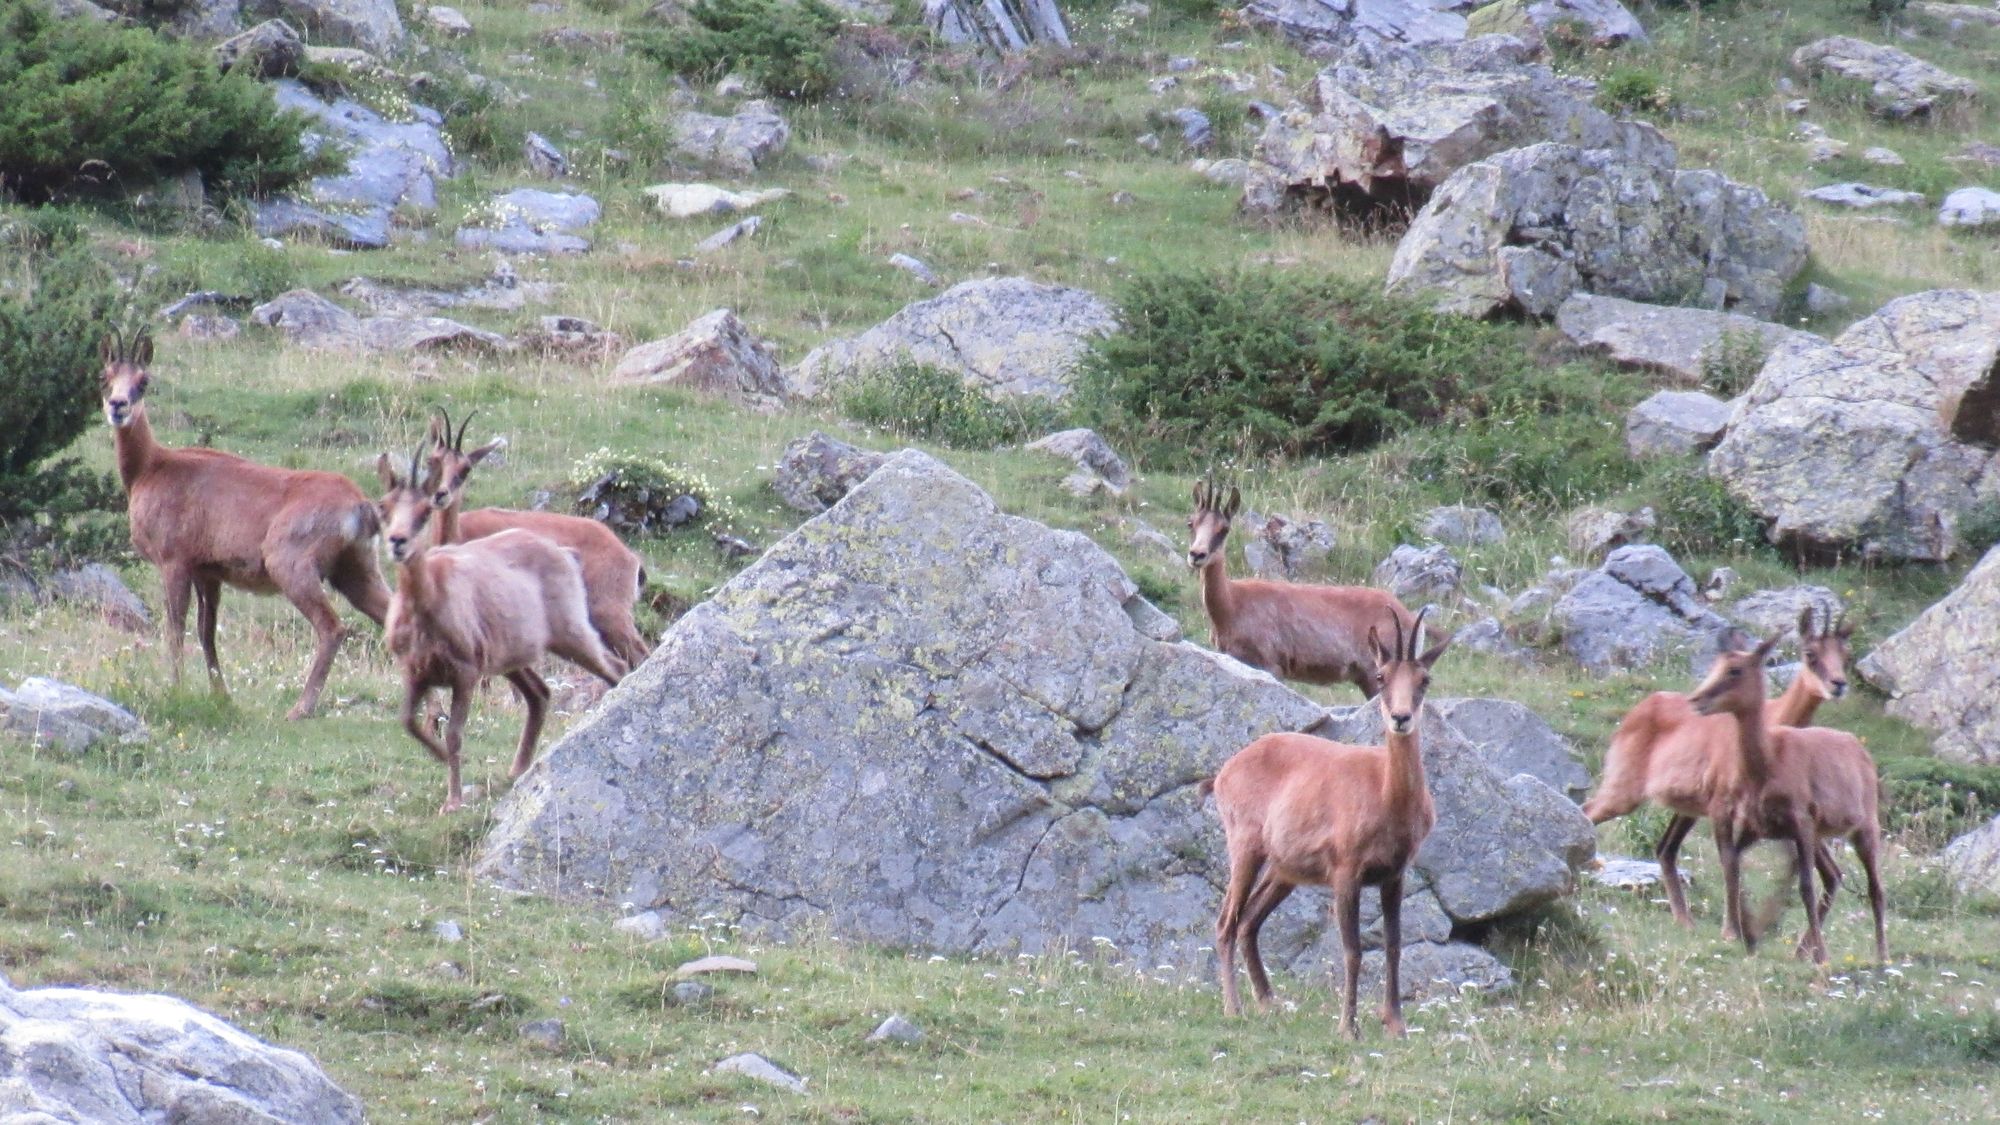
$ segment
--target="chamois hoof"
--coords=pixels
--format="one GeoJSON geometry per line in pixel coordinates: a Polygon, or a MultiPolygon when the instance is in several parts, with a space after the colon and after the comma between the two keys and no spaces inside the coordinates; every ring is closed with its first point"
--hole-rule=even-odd
{"type": "Polygon", "coordinates": [[[458,811],[463,808],[464,802],[460,799],[455,797],[449,799],[440,806],[439,811],[439,815],[446,815],[458,811]]]}
{"type": "Polygon", "coordinates": [[[286,721],[299,721],[312,717],[314,709],[304,704],[297,704],[286,713],[286,721]]]}

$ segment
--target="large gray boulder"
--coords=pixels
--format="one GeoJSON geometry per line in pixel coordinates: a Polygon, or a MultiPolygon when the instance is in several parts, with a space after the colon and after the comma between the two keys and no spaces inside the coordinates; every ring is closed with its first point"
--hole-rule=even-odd
{"type": "Polygon", "coordinates": [[[1557,601],[1550,620],[1561,630],[1562,649],[1582,666],[1595,671],[1646,667],[1674,654],[1684,657],[1692,668],[1706,667],[1731,626],[1703,602],[1693,581],[1661,546],[1638,543],[1611,550],[1602,567],[1586,575],[1557,601]]]}
{"type": "Polygon", "coordinates": [[[364,105],[346,98],[324,101],[296,79],[282,79],[270,85],[279,108],[296,111],[310,119],[304,142],[310,150],[332,145],[345,153],[346,169],[339,174],[314,178],[299,198],[262,201],[251,209],[253,226],[260,235],[276,238],[303,232],[352,249],[378,249],[387,245],[392,213],[401,207],[425,212],[437,208],[436,179],[452,176],[456,166],[440,127],[443,119],[426,107],[412,106],[412,121],[391,121],[364,105]]]}
{"type": "Polygon", "coordinates": [[[1328,57],[1350,46],[1404,45],[1409,46],[1457,42],[1467,37],[1467,19],[1454,10],[1460,5],[1453,0],[1251,0],[1241,11],[1246,22],[1275,30],[1310,56],[1328,57]]]}
{"type": "Polygon", "coordinates": [[[565,254],[586,252],[592,244],[580,234],[594,225],[602,213],[597,199],[585,193],[562,193],[524,187],[493,196],[482,212],[472,217],[454,233],[454,240],[461,248],[490,250],[508,254],[565,254]]]}
{"type": "MultiPolygon", "coordinates": [[[[1179,639],[1173,621],[1147,603],[1113,560],[1086,537],[1005,515],[975,486],[926,455],[906,450],[679,620],[650,659],[537,763],[500,805],[475,871],[507,887],[691,918],[715,913],[771,935],[824,928],[847,939],[964,954],[1043,950],[1104,940],[1135,964],[1204,966],[1225,873],[1221,833],[1197,786],[1252,737],[1290,729],[1372,739],[1381,720],[1372,706],[1328,712],[1263,674],[1179,639]]],[[[1526,775],[1502,776],[1459,730],[1435,714],[1426,719],[1424,752],[1440,823],[1416,862],[1410,913],[1428,939],[1566,894],[1593,847],[1590,827],[1565,797],[1526,775]]],[[[1324,899],[1307,893],[1275,917],[1267,945],[1277,964],[1323,964],[1327,954],[1324,899]]]]}
{"type": "Polygon", "coordinates": [[[1474,36],[1500,34],[1537,38],[1545,33],[1582,27],[1590,45],[1601,48],[1611,48],[1633,42],[1645,43],[1650,40],[1637,18],[1617,0],[1499,0],[1479,7],[1468,19],[1468,33],[1474,36]]]}
{"type": "Polygon", "coordinates": [[[762,407],[779,404],[789,391],[770,344],[755,335],[731,309],[716,309],[696,319],[677,334],[636,346],[623,355],[612,374],[614,383],[678,386],[762,407]]]}
{"type": "Polygon", "coordinates": [[[51,748],[74,756],[104,744],[145,742],[149,730],[139,718],[119,704],[71,685],[42,677],[28,677],[12,693],[0,688],[0,727],[39,746],[51,748]]]}
{"type": "Polygon", "coordinates": [[[992,278],[961,282],[939,296],[911,304],[857,337],[831,341],[810,351],[792,375],[800,394],[818,394],[855,375],[904,363],[927,364],[960,373],[966,383],[994,397],[1033,396],[1054,399],[1067,394],[1075,367],[1092,339],[1116,330],[1115,312],[1103,300],[1084,290],[1038,283],[1020,278],[992,278]]]}
{"type": "Polygon", "coordinates": [[[1605,354],[1623,366],[1671,374],[1694,384],[1712,379],[1718,367],[1746,364],[1752,372],[1780,341],[1800,337],[1817,340],[1822,338],[1753,317],[1683,306],[1662,305],[1580,292],[1563,301],[1556,311],[1555,325],[1573,344],[1605,354]]]}
{"type": "Polygon", "coordinates": [[[1979,93],[1976,83],[1947,72],[1900,49],[1843,36],[1820,39],[1796,49],[1790,61],[1795,69],[1815,77],[1828,74],[1869,85],[1868,103],[1878,114],[1897,119],[1927,114],[1941,102],[1973,98],[1979,93]]]}
{"type": "Polygon", "coordinates": [[[1990,550],[1952,593],[1920,614],[1914,622],[1885,641],[1860,662],[1859,669],[1869,682],[1889,694],[1888,712],[1937,734],[1934,749],[1939,756],[1962,762],[2000,764],[2000,661],[2000,555],[2000,546],[1990,550]]]}
{"type": "Polygon", "coordinates": [[[685,155],[739,175],[751,175],[768,159],[783,150],[790,137],[789,125],[768,102],[754,101],[741,105],[732,116],[724,117],[689,111],[679,114],[673,121],[675,147],[685,155]]]}
{"type": "Polygon", "coordinates": [[[816,515],[832,506],[880,467],[887,458],[883,453],[859,448],[815,430],[809,435],[788,444],[781,457],[773,478],[773,490],[786,505],[794,510],[816,515]]]}
{"type": "Polygon", "coordinates": [[[1961,893],[2000,897],[2000,815],[1984,825],[1952,840],[1942,855],[1944,866],[1961,893]]]}
{"type": "Polygon", "coordinates": [[[1295,104],[1266,124],[1244,180],[1243,210],[1266,214],[1297,206],[1324,207],[1361,220],[1380,209],[1408,216],[1423,204],[1459,168],[1507,150],[1545,141],[1654,154],[1671,165],[1672,146],[1648,125],[1616,121],[1591,103],[1595,86],[1585,80],[1558,76],[1535,60],[1535,49],[1511,37],[1489,37],[1425,50],[1355,48],[1318,75],[1310,90],[1310,107],[1295,104]]]}
{"type": "Polygon", "coordinates": [[[275,0],[275,8],[308,33],[316,44],[358,48],[380,55],[390,54],[404,42],[406,33],[394,0],[275,0]]]}
{"type": "Polygon", "coordinates": [[[1441,311],[1482,317],[1509,309],[1540,317],[1552,315],[1571,294],[1578,291],[1666,303],[1695,294],[1704,305],[1762,317],[1775,313],[1787,282],[1804,266],[1808,248],[1802,219],[1758,190],[1711,171],[1680,171],[1651,148],[1644,154],[1546,143],[1508,151],[1460,169],[1430,198],[1399,244],[1388,274],[1389,293],[1432,295],[1441,311]]]}
{"type": "Polygon", "coordinates": [[[1735,408],[1727,433],[1709,457],[1709,470],[1736,496],[1768,521],[1771,541],[1810,556],[1856,551],[1869,558],[1939,562],[1958,553],[1958,520],[1983,498],[2000,498],[2000,375],[2000,294],[1940,289],[1899,298],[1829,342],[1799,337],[1778,345],[1735,408]]]}
{"type": "Polygon", "coordinates": [[[1505,778],[1524,773],[1579,802],[1591,785],[1591,776],[1575,749],[1539,716],[1523,704],[1502,698],[1433,699],[1425,704],[1470,741],[1475,752],[1505,778]]]}
{"type": "Polygon", "coordinates": [[[338,1088],[309,1056],[263,1042],[178,998],[61,987],[18,990],[0,976],[0,1120],[21,1125],[154,1125],[158,1123],[215,1123],[219,1125],[360,1125],[364,1118],[360,1101],[338,1088]]]}

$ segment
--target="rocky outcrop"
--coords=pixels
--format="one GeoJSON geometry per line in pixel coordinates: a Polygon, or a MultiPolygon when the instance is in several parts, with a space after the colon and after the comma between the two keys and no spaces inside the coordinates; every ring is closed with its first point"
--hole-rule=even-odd
{"type": "MultiPolygon", "coordinates": [[[[1221,833],[1197,786],[1253,736],[1302,729],[1359,740],[1377,737],[1380,710],[1365,705],[1329,713],[1263,674],[1178,639],[1175,623],[1146,602],[1112,559],[1085,537],[1002,514],[981,490],[927,456],[906,450],[679,620],[650,659],[537,763],[502,803],[475,870],[506,886],[690,918],[714,913],[770,935],[822,928],[844,938],[957,953],[1035,951],[1100,942],[1137,964],[1205,967],[1224,869],[1221,833]]],[[[1594,847],[1590,827],[1564,796],[1526,775],[1503,776],[1442,713],[1426,714],[1424,750],[1440,822],[1416,862],[1407,913],[1423,954],[1493,962],[1477,949],[1438,950],[1454,927],[1528,908],[1566,893],[1594,847]]],[[[1265,946],[1278,964],[1323,964],[1330,949],[1320,896],[1307,894],[1275,916],[1265,946]]]]}
{"type": "Polygon", "coordinates": [[[769,344],[758,337],[729,309],[716,309],[698,318],[677,334],[636,346],[623,355],[612,375],[617,383],[677,386],[761,406],[778,405],[787,393],[787,385],[769,344]]]}
{"type": "Polygon", "coordinates": [[[792,375],[801,394],[816,394],[855,374],[899,364],[925,364],[957,372],[971,385],[994,397],[1033,396],[1054,399],[1066,395],[1074,369],[1091,339],[1110,334],[1117,326],[1111,306],[1087,291],[1011,277],[964,281],[936,297],[910,305],[859,336],[825,343],[808,354],[792,375]]]}
{"type": "Polygon", "coordinates": [[[1899,298],[1829,342],[1808,338],[1787,341],[1774,350],[1749,390],[1739,399],[1726,434],[1709,458],[1709,471],[1769,523],[1772,542],[1815,557],[1853,551],[1874,559],[1938,561],[1959,551],[1958,519],[1984,497],[1999,497],[2000,389],[2000,294],[1941,289],[1899,298]]]}
{"type": "MultiPolygon", "coordinates": [[[[964,0],[923,0],[922,14],[925,24],[945,43],[968,46],[982,46],[1001,53],[1015,53],[1037,43],[1068,49],[1071,40],[1056,0],[1023,0],[1016,6],[964,0]]],[[[868,14],[868,19],[888,19],[888,5],[875,5],[871,0],[835,0],[836,7],[868,14]]]]}
{"type": "Polygon", "coordinates": [[[37,745],[72,755],[81,754],[102,744],[144,742],[149,735],[146,726],[136,715],[109,700],[62,682],[40,677],[28,677],[12,693],[0,688],[0,727],[37,745]]]}
{"type": "Polygon", "coordinates": [[[788,507],[809,514],[817,514],[832,506],[880,467],[887,458],[884,454],[859,448],[814,430],[809,436],[790,442],[782,455],[773,480],[773,489],[788,507]]]}
{"type": "Polygon", "coordinates": [[[437,206],[436,179],[452,175],[455,165],[440,128],[442,117],[424,106],[411,106],[413,121],[391,122],[370,108],[346,98],[325,102],[296,80],[284,79],[271,84],[278,107],[299,112],[311,119],[305,141],[311,149],[333,142],[347,148],[347,168],[342,174],[315,178],[299,199],[279,199],[257,204],[252,210],[252,227],[266,238],[305,233],[353,249],[380,249],[388,244],[392,213],[400,207],[428,211],[437,206]]]}
{"type": "Polygon", "coordinates": [[[1733,409],[1728,403],[1701,392],[1660,391],[1635,406],[1627,415],[1625,429],[1627,451],[1635,459],[1685,456],[1709,450],[1721,439],[1733,409]]]}
{"type": "Polygon", "coordinates": [[[1319,73],[1311,88],[1311,107],[1294,104],[1266,125],[1244,179],[1243,210],[1267,214],[1298,206],[1325,208],[1355,219],[1408,219],[1448,177],[1465,166],[1507,150],[1545,141],[1649,153],[1671,165],[1673,148],[1649,125],[1618,122],[1592,104],[1593,84],[1580,79],[1560,78],[1535,61],[1536,49],[1509,37],[1490,37],[1424,51],[1360,48],[1319,73]]]}
{"type": "Polygon", "coordinates": [[[1894,119],[1927,114],[1942,102],[1975,97],[1979,90],[1975,83],[1945,71],[1902,50],[1839,35],[1819,40],[1796,49],[1791,58],[1792,67],[1811,76],[1829,74],[1869,85],[1868,103],[1877,113],[1894,119]]]}
{"type": "Polygon", "coordinates": [[[1888,712],[1937,734],[1934,750],[1941,757],[1964,762],[2000,764],[2000,673],[2000,631],[1993,626],[2000,618],[2000,546],[1990,550],[1951,594],[1919,615],[1916,620],[1868,654],[1858,666],[1870,683],[1889,693],[1888,712]]]}
{"type": "Polygon", "coordinates": [[[732,116],[722,117],[691,111],[681,113],[673,119],[674,143],[677,150],[689,157],[712,164],[728,172],[740,175],[751,175],[768,159],[782,150],[790,138],[789,126],[771,105],[761,100],[741,105],[732,116]]]}
{"type": "Polygon", "coordinates": [[[1951,841],[1942,856],[1946,870],[1961,893],[2000,897],[2000,815],[1984,825],[1951,841]]]}
{"type": "Polygon", "coordinates": [[[388,54],[400,46],[407,36],[394,0],[276,0],[276,8],[320,44],[358,48],[380,55],[388,54]]]}
{"type": "Polygon", "coordinates": [[[219,69],[226,73],[239,69],[257,78],[272,78],[295,75],[305,58],[305,44],[297,31],[282,20],[268,20],[216,44],[214,55],[219,69]]]}
{"type": "Polygon", "coordinates": [[[1399,244],[1390,268],[1388,292],[1432,295],[1439,310],[1478,317],[1508,310],[1548,317],[1575,291],[1665,303],[1696,294],[1703,305],[1762,317],[1775,312],[1786,285],[1805,264],[1807,249],[1803,220],[1756,188],[1729,180],[1714,171],[1684,171],[1652,156],[1550,143],[1508,151],[1458,170],[1428,201],[1399,244]]]}
{"type": "Polygon", "coordinates": [[[1817,336],[1752,317],[1682,306],[1661,305],[1577,292],[1556,309],[1555,325],[1574,344],[1597,351],[1628,367],[1671,374],[1694,384],[1712,379],[1715,367],[1745,365],[1753,371],[1780,341],[1800,337],[1817,340],[1817,336]]]}
{"type": "MultiPolygon", "coordinates": [[[[1245,561],[1254,577],[1295,581],[1302,580],[1329,555],[1335,545],[1334,530],[1325,521],[1310,517],[1294,518],[1277,514],[1265,515],[1250,509],[1237,520],[1235,534],[1240,537],[1245,561]]],[[[1175,561],[1183,561],[1182,546],[1168,541],[1168,553],[1175,561]]]]}
{"type": "Polygon", "coordinates": [[[1435,709],[1448,725],[1465,735],[1481,758],[1503,776],[1526,774],[1579,802],[1591,784],[1591,775],[1574,748],[1528,707],[1510,700],[1469,698],[1428,701],[1425,707],[1435,709]]]}
{"type": "Polygon", "coordinates": [[[0,1118],[21,1125],[87,1122],[96,1125],[149,1125],[156,1122],[258,1125],[360,1125],[364,1118],[360,1102],[337,1087],[311,1058],[261,1041],[179,998],[62,987],[17,990],[0,976],[0,1118]]]}
{"type": "Polygon", "coordinates": [[[583,253],[592,244],[580,234],[595,224],[602,211],[597,199],[583,193],[558,193],[524,187],[493,196],[484,209],[457,230],[453,238],[460,248],[489,250],[510,254],[583,253]]]}
{"type": "Polygon", "coordinates": [[[1677,654],[1686,659],[1690,667],[1705,669],[1731,626],[1703,602],[1692,580],[1663,548],[1645,543],[1613,549],[1601,568],[1586,575],[1557,601],[1550,620],[1560,629],[1562,649],[1583,667],[1596,671],[1645,667],[1677,654]]]}
{"type": "Polygon", "coordinates": [[[1571,28],[1583,28],[1583,38],[1593,47],[1610,48],[1634,42],[1645,43],[1649,41],[1644,28],[1633,14],[1616,0],[1499,0],[1477,8],[1468,19],[1468,34],[1476,36],[1502,34],[1534,39],[1551,32],[1569,34],[1571,28]]]}
{"type": "Polygon", "coordinates": [[[1451,0],[1251,0],[1242,10],[1243,19],[1250,24],[1275,30],[1309,55],[1326,58],[1348,47],[1390,45],[1417,46],[1461,41],[1467,34],[1467,19],[1453,10],[1459,6],[1451,0]]]}
{"type": "Polygon", "coordinates": [[[1124,495],[1133,482],[1130,470],[1124,461],[1100,435],[1086,427],[1057,432],[1027,444],[1024,448],[1066,460],[1075,465],[1076,470],[1063,480],[1064,489],[1081,498],[1103,493],[1114,497],[1124,495]]]}

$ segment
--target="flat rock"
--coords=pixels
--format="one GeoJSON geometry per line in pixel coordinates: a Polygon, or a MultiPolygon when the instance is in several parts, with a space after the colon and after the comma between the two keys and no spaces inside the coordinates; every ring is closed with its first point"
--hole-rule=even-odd
{"type": "Polygon", "coordinates": [[[682,976],[690,976],[724,972],[729,973],[754,974],[759,970],[756,963],[745,959],[727,955],[710,955],[683,964],[675,971],[682,976]]]}
{"type": "Polygon", "coordinates": [[[504,352],[513,346],[506,337],[441,317],[414,316],[410,317],[388,316],[360,317],[307,289],[286,292],[252,310],[251,321],[280,331],[295,345],[318,349],[373,351],[414,351],[461,347],[504,352]]]}
{"type": "MultiPolygon", "coordinates": [[[[980,489],[924,454],[905,450],[674,623],[651,659],[558,741],[500,802],[476,874],[520,890],[734,921],[762,936],[827,931],[844,939],[958,954],[1035,953],[1102,942],[1120,960],[1207,970],[1224,863],[1221,831],[1197,786],[1253,736],[1302,729],[1363,741],[1379,735],[1379,707],[1327,711],[1264,674],[1193,645],[1154,639],[1159,617],[1112,558],[1085,536],[1002,514],[980,489]]],[[[1595,843],[1589,824],[1565,796],[1527,775],[1503,777],[1456,727],[1426,712],[1424,756],[1440,818],[1413,876],[1452,924],[1482,921],[1544,904],[1568,892],[1595,843]]],[[[1266,947],[1273,962],[1295,969],[1324,965],[1324,896],[1308,893],[1273,916],[1266,947]]]]}
{"type": "Polygon", "coordinates": [[[806,1080],[778,1066],[762,1056],[754,1053],[744,1053],[729,1057],[717,1063],[713,1069],[716,1073],[729,1073],[740,1074],[762,1083],[800,1094],[807,1093],[806,1080]]]}
{"type": "Polygon", "coordinates": [[[774,491],[789,508],[809,514],[817,514],[831,507],[884,463],[887,455],[862,449],[815,431],[806,437],[791,442],[782,454],[773,482],[774,491]]]}
{"type": "Polygon", "coordinates": [[[1768,535],[1778,545],[1814,557],[1855,551],[1865,558],[1940,561],[1958,552],[1957,520],[1984,497],[2000,496],[2000,474],[1994,450],[2000,443],[2000,379],[2000,294],[1938,289],[1896,299],[1829,342],[1810,338],[1788,340],[1774,349],[1748,391],[1738,400],[1727,433],[1708,459],[1709,472],[1769,524],[1768,535]]]}
{"type": "Polygon", "coordinates": [[[636,346],[623,355],[613,372],[612,381],[623,384],[674,385],[758,405],[785,398],[790,391],[770,345],[752,332],[730,309],[716,309],[695,320],[678,334],[636,346]]]}
{"type": "Polygon", "coordinates": [[[928,364],[959,373],[966,383],[994,397],[1032,396],[1058,400],[1067,393],[1073,373],[1090,341],[1116,330],[1113,308],[1097,296],[1081,289],[1042,284],[1021,278],[988,278],[962,282],[936,297],[910,305],[859,336],[831,341],[812,350],[793,373],[793,381],[803,395],[817,394],[856,374],[902,363],[928,364]]]}
{"type": "Polygon", "coordinates": [[[1853,209],[1868,209],[1877,207],[1919,205],[1925,202],[1925,196],[1921,193],[1888,188],[1857,182],[1844,182],[1811,189],[1803,193],[1804,198],[1825,204],[1853,209]]]}
{"type": "Polygon", "coordinates": [[[0,688],[0,726],[12,733],[27,738],[36,746],[49,748],[76,756],[104,744],[144,742],[150,735],[143,721],[120,705],[71,685],[41,677],[28,677],[12,693],[0,688]]]}
{"type": "Polygon", "coordinates": [[[8,1063],[0,1080],[0,1103],[7,1121],[21,1125],[72,1123],[127,1125],[172,1122],[256,1125],[361,1125],[362,1103],[339,1088],[309,1056],[264,1042],[178,998],[61,987],[17,990],[0,976],[0,1058],[8,1063]]]}
{"type": "Polygon", "coordinates": [[[1941,102],[1977,97],[1977,84],[1945,71],[1898,48],[1871,43],[1850,37],[1838,36],[1815,41],[1797,49],[1790,60],[1794,69],[1814,76],[1829,74],[1869,85],[1868,103],[1878,114],[1892,118],[1904,118],[1927,114],[1941,102]]]}
{"type": "Polygon", "coordinates": [[[580,253],[589,249],[590,242],[578,234],[594,225],[602,213],[599,202],[588,194],[552,192],[524,187],[496,195],[487,204],[483,212],[455,232],[454,239],[461,248],[490,250],[510,254],[547,253],[580,253]]]}
{"type": "Polygon", "coordinates": [[[1888,712],[1936,734],[1934,753],[1952,761],[2000,765],[2000,710],[1992,705],[2000,696],[2000,634],[1991,626],[2000,610],[2000,546],[1987,553],[1951,594],[1919,615],[1915,621],[1885,641],[1862,660],[1858,668],[1868,681],[1889,694],[1888,712]]]}
{"type": "Polygon", "coordinates": [[[1697,383],[1709,378],[1710,367],[1732,347],[1754,351],[1748,358],[1758,362],[1782,339],[1810,335],[1756,318],[1692,307],[1661,305],[1578,292],[1563,302],[1556,312],[1555,325],[1574,344],[1600,352],[1627,367],[1663,372],[1697,383]]]}
{"type": "Polygon", "coordinates": [[[1614,856],[1600,856],[1595,867],[1588,873],[1591,880],[1600,885],[1622,890],[1642,890],[1663,885],[1661,865],[1656,861],[1614,856]]]}
{"type": "Polygon", "coordinates": [[[1689,577],[1662,547],[1645,544],[1619,547],[1608,555],[1602,568],[1588,574],[1557,601],[1550,619],[1561,632],[1563,650],[1578,664],[1593,671],[1643,668],[1676,654],[1692,666],[1704,667],[1712,660],[1730,624],[1710,609],[1689,577]]]}
{"type": "Polygon", "coordinates": [[[1685,456],[1707,451],[1721,439],[1733,411],[1730,404],[1703,392],[1659,391],[1635,406],[1626,417],[1625,434],[1628,453],[1635,459],[1685,456]]]}
{"type": "Polygon", "coordinates": [[[1980,228],[2000,223],[2000,193],[1980,186],[1955,189],[1945,197],[1938,216],[1938,223],[1943,226],[1980,228]]]}
{"type": "Polygon", "coordinates": [[[785,198],[792,193],[784,189],[770,189],[740,192],[705,184],[664,183],[646,188],[644,192],[662,212],[676,219],[726,214],[753,209],[766,203],[785,198]]]}

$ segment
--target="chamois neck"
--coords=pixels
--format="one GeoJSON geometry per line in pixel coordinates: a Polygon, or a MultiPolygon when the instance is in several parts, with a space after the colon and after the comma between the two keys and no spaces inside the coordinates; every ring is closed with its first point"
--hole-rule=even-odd
{"type": "Polygon", "coordinates": [[[1211,621],[1212,631],[1218,639],[1224,633],[1233,614],[1234,609],[1231,583],[1226,570],[1226,556],[1219,550],[1214,560],[1201,569],[1201,591],[1204,610],[1211,621]]]}
{"type": "Polygon", "coordinates": [[[1769,723],[1775,726],[1800,727],[1808,725],[1822,701],[1821,695],[1806,683],[1810,674],[1802,668],[1776,701],[1767,707],[1766,716],[1769,723]]]}
{"type": "Polygon", "coordinates": [[[1741,770],[1746,781],[1761,782],[1770,778],[1770,768],[1766,724],[1767,706],[1763,703],[1760,691],[1758,702],[1749,710],[1733,715],[1738,727],[1738,744],[1741,770]]]}
{"type": "Polygon", "coordinates": [[[451,545],[463,542],[460,531],[459,518],[462,502],[454,502],[450,507],[443,509],[437,513],[437,542],[441,545],[451,545]]]}
{"type": "Polygon", "coordinates": [[[136,481],[144,474],[155,458],[158,448],[144,405],[134,403],[130,420],[125,426],[113,428],[117,467],[121,481],[128,492],[136,481]]]}
{"type": "Polygon", "coordinates": [[[1400,811],[1414,807],[1427,791],[1418,735],[1413,727],[1410,734],[1387,733],[1385,744],[1388,762],[1382,795],[1385,808],[1400,811]]]}

